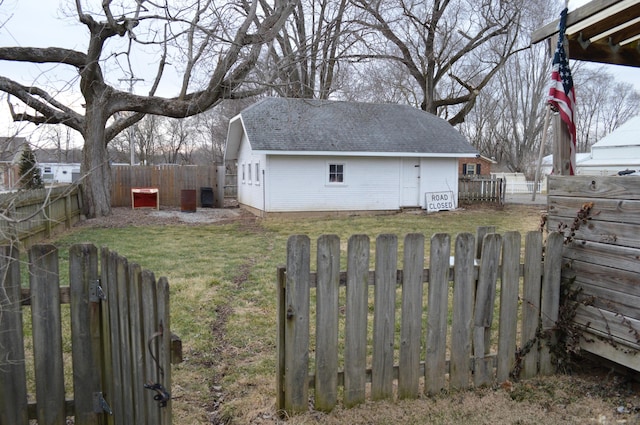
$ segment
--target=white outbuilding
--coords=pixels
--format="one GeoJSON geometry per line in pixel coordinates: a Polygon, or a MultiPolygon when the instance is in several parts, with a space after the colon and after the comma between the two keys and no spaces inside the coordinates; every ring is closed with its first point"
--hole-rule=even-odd
{"type": "Polygon", "coordinates": [[[240,205],[258,214],[305,212],[338,213],[342,212],[389,211],[418,207],[430,210],[446,210],[457,208],[458,178],[458,158],[477,157],[477,152],[459,132],[443,119],[406,105],[362,103],[304,99],[266,98],[247,108],[230,121],[224,161],[236,161],[238,170],[237,185],[237,199],[240,205]]]}

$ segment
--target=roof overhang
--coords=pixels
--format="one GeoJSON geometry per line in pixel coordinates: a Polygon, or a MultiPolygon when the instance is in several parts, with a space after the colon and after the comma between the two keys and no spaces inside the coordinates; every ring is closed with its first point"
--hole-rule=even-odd
{"type": "Polygon", "coordinates": [[[440,153],[408,152],[363,152],[327,151],[295,151],[255,150],[254,153],[263,155],[286,156],[315,156],[348,157],[408,157],[431,158],[475,158],[479,155],[475,153],[440,153]]]}
{"type": "MultiPolygon", "coordinates": [[[[594,0],[568,13],[566,35],[568,42],[569,58],[575,60],[640,67],[640,0],[594,0]]],[[[531,44],[535,44],[557,34],[559,20],[556,20],[533,32],[531,39],[531,44]]]]}

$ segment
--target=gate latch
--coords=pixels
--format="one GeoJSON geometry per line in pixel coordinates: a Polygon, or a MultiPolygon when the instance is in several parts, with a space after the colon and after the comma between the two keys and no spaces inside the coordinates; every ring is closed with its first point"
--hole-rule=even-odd
{"type": "Polygon", "coordinates": [[[89,302],[100,302],[100,300],[106,300],[106,296],[100,284],[100,279],[96,279],[91,281],[89,285],[89,302]]]}

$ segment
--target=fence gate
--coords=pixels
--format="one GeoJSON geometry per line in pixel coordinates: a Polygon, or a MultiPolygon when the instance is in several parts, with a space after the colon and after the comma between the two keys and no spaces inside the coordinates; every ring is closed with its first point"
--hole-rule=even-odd
{"type": "Polygon", "coordinates": [[[175,339],[172,347],[169,318],[169,288],[166,278],[156,280],[153,273],[104,248],[100,251],[92,244],[73,245],[69,252],[69,286],[60,286],[58,250],[52,245],[36,245],[29,250],[28,276],[23,279],[29,285],[22,288],[19,251],[11,246],[0,247],[0,368],[0,425],[26,425],[35,420],[40,424],[66,424],[66,418],[73,417],[75,425],[92,424],[124,425],[129,424],[171,424],[171,355],[179,360],[179,340],[175,339]]]}

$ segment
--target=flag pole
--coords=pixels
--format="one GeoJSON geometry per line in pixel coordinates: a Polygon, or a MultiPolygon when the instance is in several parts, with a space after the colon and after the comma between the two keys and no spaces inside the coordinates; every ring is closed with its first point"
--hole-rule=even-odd
{"type": "Polygon", "coordinates": [[[547,141],[548,128],[550,119],[550,113],[551,105],[547,102],[543,128],[542,139],[541,141],[538,158],[535,176],[532,197],[532,201],[535,201],[539,181],[541,177],[541,165],[545,146],[547,141]]]}

